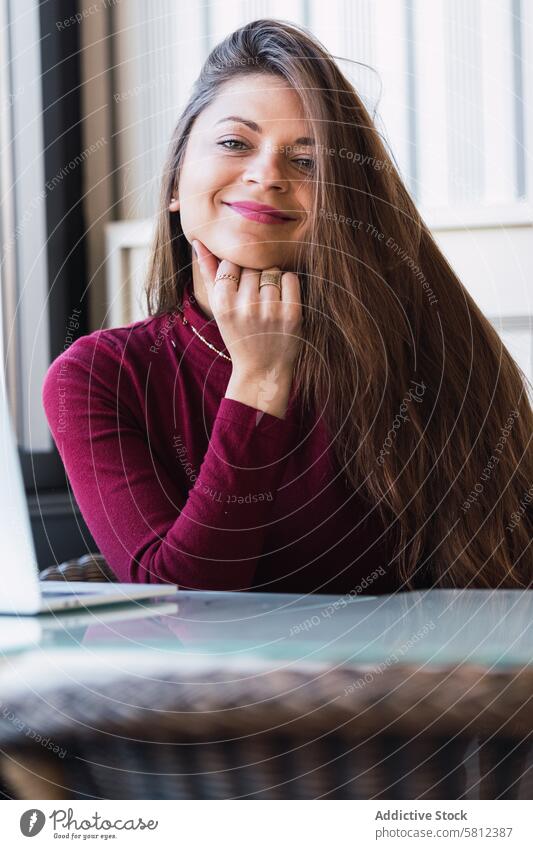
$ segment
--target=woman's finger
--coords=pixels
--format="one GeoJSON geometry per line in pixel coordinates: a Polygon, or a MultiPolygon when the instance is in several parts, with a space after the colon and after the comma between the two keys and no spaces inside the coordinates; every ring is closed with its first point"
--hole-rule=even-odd
{"type": "Polygon", "coordinates": [[[259,278],[261,272],[259,271],[247,268],[242,268],[241,270],[237,301],[241,305],[257,303],[260,299],[258,289],[259,278]]]}
{"type": "Polygon", "coordinates": [[[210,302],[215,286],[217,287],[216,293],[217,295],[221,292],[234,296],[238,291],[242,268],[229,260],[223,259],[219,262],[215,256],[207,249],[205,245],[197,240],[193,240],[193,246],[198,250],[198,261],[210,302]]]}
{"type": "Polygon", "coordinates": [[[301,305],[301,287],[299,277],[295,272],[284,272],[282,276],[282,298],[283,302],[301,305]]]}
{"type": "Polygon", "coordinates": [[[192,246],[197,256],[198,263],[205,285],[210,289],[212,289],[218,267],[218,263],[216,257],[209,251],[205,245],[196,239],[192,241],[192,246]]]}

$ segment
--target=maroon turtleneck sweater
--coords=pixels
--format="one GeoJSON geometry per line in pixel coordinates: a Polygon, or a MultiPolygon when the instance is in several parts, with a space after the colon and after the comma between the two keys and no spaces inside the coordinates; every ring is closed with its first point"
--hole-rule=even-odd
{"type": "Polygon", "coordinates": [[[217,349],[228,353],[215,320],[210,320],[196,303],[190,281],[184,300],[185,325],[179,310],[118,328],[97,331],[78,339],[52,363],[44,380],[42,398],[49,425],[77,502],[96,543],[121,582],[172,582],[184,589],[343,593],[390,592],[399,586],[388,561],[386,538],[374,512],[365,511],[355,491],[346,487],[344,474],[335,464],[332,448],[321,419],[302,421],[292,395],[283,420],[225,396],[232,363],[219,356],[193,334],[190,323],[217,349]]]}

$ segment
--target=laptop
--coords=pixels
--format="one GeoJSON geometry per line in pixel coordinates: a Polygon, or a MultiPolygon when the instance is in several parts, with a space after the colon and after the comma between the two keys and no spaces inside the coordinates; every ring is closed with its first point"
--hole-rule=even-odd
{"type": "Polygon", "coordinates": [[[38,564],[34,545],[20,464],[11,419],[5,384],[5,377],[2,364],[0,364],[0,580],[0,615],[31,615],[67,609],[129,603],[143,599],[153,599],[176,595],[178,587],[171,584],[146,584],[103,582],[40,581],[38,564]]]}
{"type": "MultiPolygon", "coordinates": [[[[110,636],[114,640],[121,636],[121,627],[123,623],[137,622],[148,619],[152,622],[170,615],[177,616],[179,612],[178,602],[160,601],[155,599],[143,604],[113,605],[77,610],[43,613],[36,616],[0,616],[0,656],[37,646],[45,647],[51,646],[62,648],[71,641],[79,644],[87,638],[87,631],[92,637],[95,627],[109,627],[111,623],[110,636]]],[[[176,636],[175,641],[178,645],[179,641],[176,636]]]]}

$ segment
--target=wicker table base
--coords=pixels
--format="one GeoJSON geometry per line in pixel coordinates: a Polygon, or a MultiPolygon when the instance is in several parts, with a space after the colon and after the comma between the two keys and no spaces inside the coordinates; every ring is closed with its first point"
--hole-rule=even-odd
{"type": "Polygon", "coordinates": [[[26,794],[23,777],[26,762],[32,758],[27,773],[39,778],[39,758],[44,764],[43,777],[53,795],[40,798],[165,799],[319,799],[460,799],[533,798],[533,710],[533,668],[497,671],[471,666],[436,669],[403,665],[388,669],[360,689],[346,689],[354,677],[354,669],[339,668],[312,675],[303,671],[278,670],[228,681],[227,674],[214,670],[211,676],[176,680],[176,675],[140,683],[137,677],[120,679],[97,689],[63,688],[40,697],[11,702],[10,708],[20,725],[29,728],[39,715],[40,727],[64,752],[61,758],[17,732],[12,723],[0,723],[0,744],[4,753],[21,766],[14,782],[21,798],[35,798],[30,785],[26,794]]]}
{"type": "MultiPolygon", "coordinates": [[[[184,745],[130,744],[122,740],[100,746],[69,744],[69,756],[62,765],[62,781],[44,773],[40,792],[36,797],[35,774],[40,775],[39,766],[32,762],[27,798],[116,799],[492,799],[533,799],[531,743],[503,740],[488,742],[475,738],[423,739],[415,742],[396,737],[384,736],[349,746],[333,734],[318,741],[295,748],[293,740],[282,736],[261,740],[213,744],[208,742],[184,745]]],[[[23,780],[16,785],[19,791],[24,788],[23,780]]]]}

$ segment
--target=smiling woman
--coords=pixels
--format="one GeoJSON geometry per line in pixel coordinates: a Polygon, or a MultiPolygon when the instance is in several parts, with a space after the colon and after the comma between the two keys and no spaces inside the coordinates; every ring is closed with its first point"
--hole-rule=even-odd
{"type": "Polygon", "coordinates": [[[169,581],[185,588],[347,593],[380,592],[430,586],[529,586],[531,582],[531,511],[510,527],[533,477],[532,439],[533,419],[524,376],[445,259],[415,207],[360,97],[321,44],[301,28],[276,20],[257,20],[232,33],[210,53],[174,131],[163,177],[158,219],[146,287],[149,320],[79,338],[50,368],[42,397],[79,506],[98,545],[121,581],[169,581]],[[57,381],[61,382],[68,412],[66,426],[60,431],[57,381]],[[462,510],[471,491],[477,498],[462,510]]]}
{"type": "MultiPolygon", "coordinates": [[[[270,73],[239,73],[225,82],[217,97],[202,110],[192,124],[181,166],[173,171],[177,183],[169,209],[179,211],[181,228],[189,244],[196,238],[203,242],[214,255],[241,267],[259,269],[274,267],[293,270],[297,263],[297,252],[309,237],[313,198],[313,142],[299,96],[286,81],[270,73]],[[239,115],[232,114],[232,108],[238,104],[239,115]]],[[[211,313],[197,264],[193,262],[193,276],[195,292],[206,313],[211,313]]]]}

